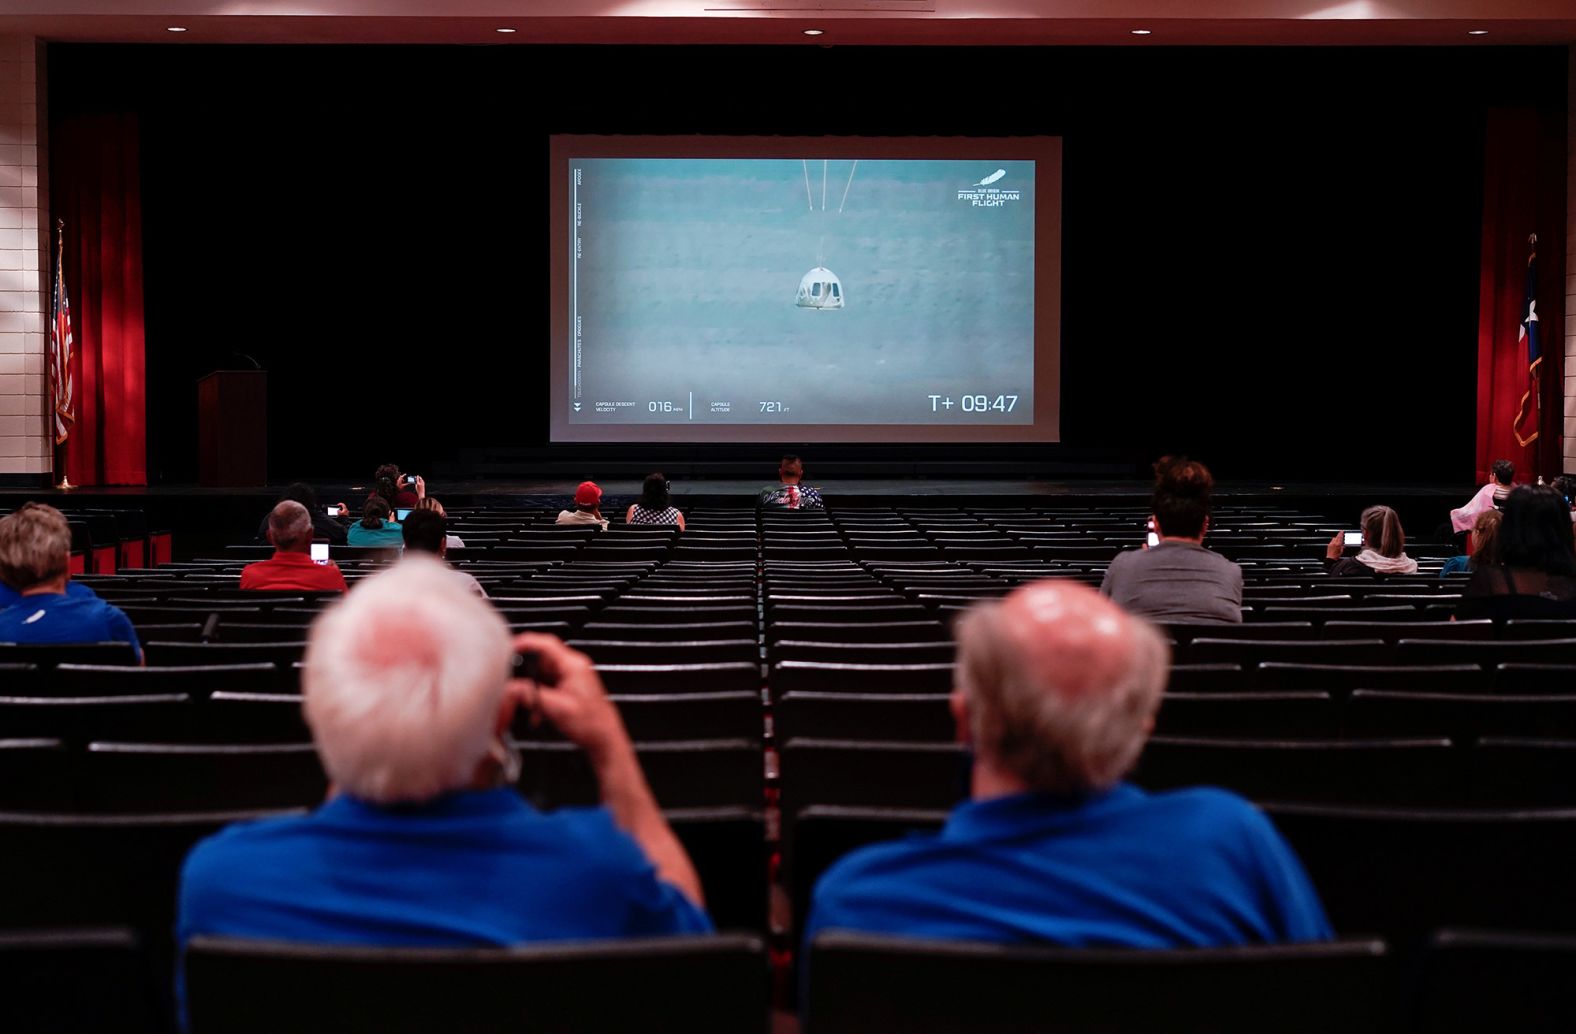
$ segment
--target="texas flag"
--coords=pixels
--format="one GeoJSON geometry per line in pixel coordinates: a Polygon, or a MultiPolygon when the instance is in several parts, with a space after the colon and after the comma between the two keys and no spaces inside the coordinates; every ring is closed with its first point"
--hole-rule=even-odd
{"type": "Polygon", "coordinates": [[[1539,322],[1536,307],[1537,274],[1536,269],[1536,234],[1528,238],[1532,249],[1528,259],[1525,298],[1518,338],[1518,347],[1524,346],[1527,354],[1529,386],[1522,398],[1513,425],[1513,431],[1519,444],[1525,447],[1539,438],[1540,430],[1541,399],[1539,388],[1539,369],[1542,361],[1539,322]],[[1523,438],[1521,427],[1528,413],[1529,399],[1532,403],[1533,426],[1530,434],[1523,438]]]}

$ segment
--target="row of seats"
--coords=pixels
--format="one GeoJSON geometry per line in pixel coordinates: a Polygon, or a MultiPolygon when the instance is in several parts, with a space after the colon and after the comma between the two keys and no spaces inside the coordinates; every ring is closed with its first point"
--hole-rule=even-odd
{"type": "MultiPolygon", "coordinates": [[[[1100,1034],[1141,1030],[1227,1034],[1416,1031],[1420,1034],[1477,1034],[1483,1030],[1554,1031],[1576,1027],[1576,1009],[1565,988],[1576,960],[1576,938],[1448,929],[1433,934],[1416,972],[1402,966],[1384,940],[1358,937],[1328,944],[1159,951],[1042,948],[900,940],[832,931],[814,943],[803,1013],[809,1034],[859,1034],[880,1030],[943,1034],[972,1029],[1100,1034]]],[[[500,950],[263,945],[219,938],[196,939],[184,960],[191,1031],[266,1034],[374,1030],[387,1034],[469,1031],[641,1030],[657,1034],[769,1031],[767,946],[759,937],[738,934],[500,950]]],[[[134,929],[113,927],[79,932],[23,932],[0,936],[0,1016],[12,1030],[90,1030],[105,1034],[137,1034],[152,1027],[157,1010],[142,979],[150,964],[134,929]]]]}
{"type": "MultiPolygon", "coordinates": [[[[1576,899],[1568,893],[1569,875],[1576,860],[1576,808],[1461,809],[1276,803],[1263,806],[1305,864],[1336,929],[1347,935],[1373,933],[1410,952],[1435,928],[1451,925],[1553,931],[1576,929],[1576,899]]],[[[168,937],[180,862],[193,843],[225,824],[265,814],[257,812],[93,815],[0,812],[0,834],[8,848],[0,857],[0,873],[18,890],[0,919],[5,929],[130,925],[149,937],[168,937]]],[[[721,929],[767,931],[768,846],[766,817],[758,807],[670,808],[667,817],[701,874],[711,913],[721,929]]],[[[795,924],[802,921],[814,882],[837,858],[860,846],[940,827],[947,813],[937,810],[820,804],[798,808],[785,832],[783,860],[795,924]]]]}

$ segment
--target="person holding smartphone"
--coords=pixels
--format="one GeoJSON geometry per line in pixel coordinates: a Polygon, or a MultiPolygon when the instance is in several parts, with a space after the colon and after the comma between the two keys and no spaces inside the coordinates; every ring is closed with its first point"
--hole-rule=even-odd
{"type": "Polygon", "coordinates": [[[283,500],[270,512],[268,538],[276,550],[272,558],[246,565],[242,571],[239,586],[243,590],[335,592],[346,592],[347,584],[338,566],[331,560],[317,561],[310,556],[315,534],[313,516],[302,504],[293,500],[283,500]]]}
{"type": "MultiPolygon", "coordinates": [[[[299,503],[306,509],[311,518],[314,539],[325,540],[330,545],[345,545],[350,518],[348,509],[344,503],[320,505],[317,494],[310,484],[298,482],[288,486],[277,502],[289,500],[299,503]]],[[[269,544],[268,531],[272,510],[261,521],[255,537],[256,543],[269,544]]]]}
{"type": "Polygon", "coordinates": [[[1418,569],[1416,561],[1405,554],[1405,536],[1397,512],[1388,506],[1376,505],[1363,510],[1360,520],[1360,532],[1337,532],[1328,543],[1325,564],[1327,573],[1341,577],[1376,574],[1415,574],[1418,569]],[[1344,555],[1348,548],[1358,548],[1358,552],[1352,556],[1344,555]]]}
{"type": "Polygon", "coordinates": [[[817,488],[802,483],[804,476],[804,464],[799,456],[790,454],[782,457],[779,466],[779,483],[762,488],[757,496],[757,505],[763,509],[792,510],[825,510],[823,497],[817,488]]]}
{"type": "Polygon", "coordinates": [[[413,556],[366,580],[313,622],[303,670],[304,714],[331,787],[328,801],[308,814],[239,823],[199,843],[185,861],[180,882],[177,932],[181,946],[197,935],[360,945],[490,946],[710,932],[700,878],[652,794],[620,715],[589,658],[548,634],[511,635],[503,617],[434,558],[413,556]],[[601,793],[599,806],[537,810],[519,792],[520,757],[508,733],[518,711],[553,727],[584,753],[601,793]]]}
{"type": "Polygon", "coordinates": [[[1130,611],[1160,622],[1225,624],[1242,622],[1243,575],[1239,565],[1202,546],[1209,524],[1213,478],[1205,465],[1185,458],[1165,457],[1157,463],[1152,515],[1146,548],[1120,553],[1109,566],[1099,591],[1130,611]]]}
{"type": "Polygon", "coordinates": [[[402,473],[396,464],[384,464],[375,471],[373,491],[368,496],[379,496],[387,502],[391,511],[414,509],[427,494],[424,479],[418,475],[402,473]]]}

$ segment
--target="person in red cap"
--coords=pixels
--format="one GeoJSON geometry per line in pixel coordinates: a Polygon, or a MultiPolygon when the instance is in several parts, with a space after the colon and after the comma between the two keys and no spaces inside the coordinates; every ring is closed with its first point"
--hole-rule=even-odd
{"type": "Polygon", "coordinates": [[[597,525],[600,530],[606,530],[610,521],[600,514],[601,489],[593,481],[584,481],[578,487],[574,495],[575,510],[561,510],[555,523],[559,525],[597,525]]]}

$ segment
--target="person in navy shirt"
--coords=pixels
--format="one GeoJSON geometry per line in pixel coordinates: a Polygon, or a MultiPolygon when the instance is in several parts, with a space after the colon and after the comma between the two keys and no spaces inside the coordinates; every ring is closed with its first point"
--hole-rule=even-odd
{"type": "Polygon", "coordinates": [[[27,503],[0,521],[0,609],[0,642],[35,644],[82,644],[106,642],[128,642],[141,660],[141,647],[129,617],[84,586],[74,586],[69,577],[70,529],[67,520],[58,510],[45,504],[27,503]]]}
{"type": "Polygon", "coordinates": [[[510,635],[501,616],[436,560],[418,554],[363,582],[313,623],[303,675],[304,711],[333,789],[329,801],[310,814],[235,825],[196,845],[184,864],[179,895],[178,940],[211,935],[304,942],[396,946],[502,946],[541,941],[710,932],[697,873],[652,796],[620,718],[589,659],[548,634],[510,635]],[[521,706],[585,751],[600,785],[602,806],[539,812],[516,794],[519,759],[504,738],[521,706]],[[517,653],[535,658],[533,678],[510,678],[517,653]]]}
{"type": "Polygon", "coordinates": [[[1135,762],[1150,731],[1167,677],[1168,647],[1154,628],[1079,582],[1045,581],[1018,589],[1005,599],[972,608],[958,624],[957,688],[951,699],[960,737],[974,749],[971,800],[957,808],[939,833],[868,847],[844,857],[818,881],[805,934],[806,950],[819,931],[834,929],[938,939],[1132,948],[1204,947],[1326,939],[1333,935],[1314,889],[1291,849],[1261,812],[1233,794],[1210,787],[1152,794],[1121,781],[1135,762]]]}

